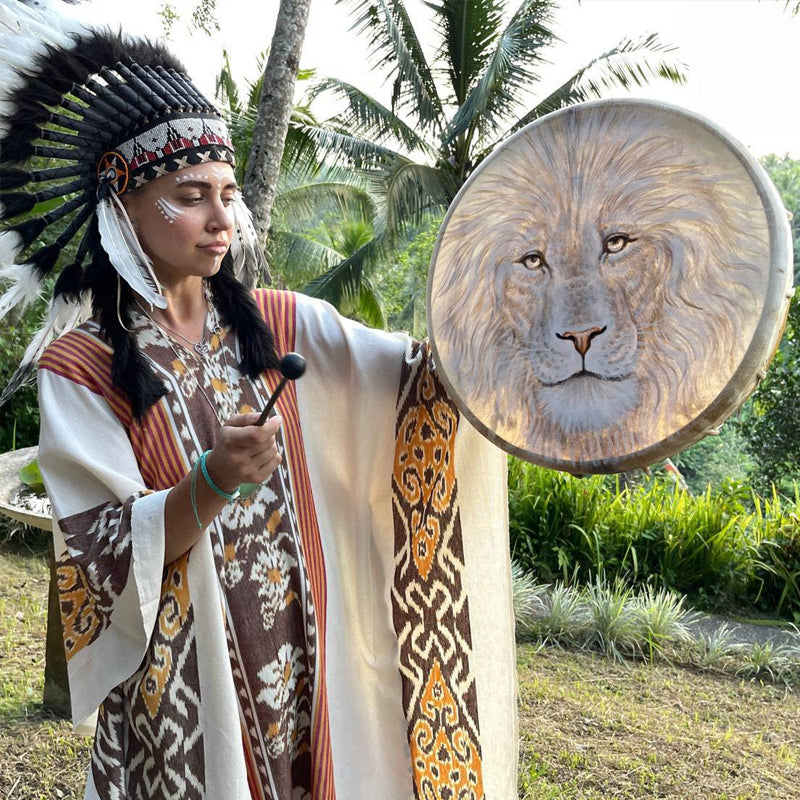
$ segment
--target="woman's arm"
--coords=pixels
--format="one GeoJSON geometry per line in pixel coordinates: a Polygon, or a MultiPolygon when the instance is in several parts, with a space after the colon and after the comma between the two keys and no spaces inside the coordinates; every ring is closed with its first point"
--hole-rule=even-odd
{"type": "MultiPolygon", "coordinates": [[[[220,430],[214,447],[207,456],[206,463],[209,476],[215,485],[230,494],[243,483],[262,483],[276,469],[282,459],[275,440],[281,421],[279,417],[269,418],[262,427],[254,425],[259,414],[234,415],[220,430]]],[[[164,563],[169,564],[191,548],[199,539],[205,529],[228,502],[226,498],[214,491],[198,467],[186,476],[168,492],[165,505],[165,542],[164,563]],[[192,481],[195,485],[194,504],[192,500],[192,481]]]]}

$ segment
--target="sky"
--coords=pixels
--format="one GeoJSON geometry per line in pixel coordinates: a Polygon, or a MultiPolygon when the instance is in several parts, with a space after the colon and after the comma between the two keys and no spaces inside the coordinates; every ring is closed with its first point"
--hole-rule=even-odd
{"type": "MultiPolygon", "coordinates": [[[[677,48],[673,56],[687,65],[688,81],[683,87],[656,81],[632,94],[676,104],[700,113],[747,146],[756,157],[773,153],[800,158],[800,109],[796,81],[797,52],[800,47],[800,16],[791,17],[782,0],[562,0],[553,28],[561,40],[547,53],[551,64],[541,71],[543,94],[557,86],[582,65],[627,37],[637,38],[652,31],[677,48]]],[[[256,57],[270,44],[279,0],[218,0],[221,31],[211,39],[201,33],[189,34],[186,24],[175,25],[170,44],[199,86],[213,96],[215,77],[222,63],[222,47],[229,51],[237,79],[256,78],[256,57]]],[[[379,74],[368,69],[365,43],[352,32],[346,6],[331,0],[312,0],[310,19],[300,66],[317,70],[318,74],[347,80],[388,103],[388,93],[379,74]]],[[[96,19],[120,24],[127,30],[157,36],[163,32],[157,12],[164,0],[93,0],[84,3],[84,13],[96,19]]],[[[421,0],[407,0],[407,5],[425,44],[427,13],[421,0]]],[[[171,0],[187,20],[196,0],[171,0]]],[[[314,109],[320,118],[334,110],[325,106],[314,109]]],[[[617,91],[607,96],[630,96],[626,91],[617,91]]]]}

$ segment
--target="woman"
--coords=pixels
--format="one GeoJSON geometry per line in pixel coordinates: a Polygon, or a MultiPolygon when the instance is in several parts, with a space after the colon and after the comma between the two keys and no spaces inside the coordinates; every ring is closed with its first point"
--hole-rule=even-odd
{"type": "MultiPolygon", "coordinates": [[[[53,504],[60,597],[75,723],[98,711],[87,798],[304,798],[515,797],[514,667],[502,456],[463,422],[437,380],[424,346],[344,320],[329,306],[294,294],[264,290],[249,294],[236,277],[253,268],[255,254],[232,168],[232,150],[219,118],[166,53],[146,43],[84,29],[39,56],[34,70],[21,75],[3,145],[4,160],[46,156],[72,162],[61,172],[2,170],[19,185],[57,186],[34,195],[34,201],[81,192],[54,214],[14,225],[3,237],[21,252],[60,214],[66,225],[53,248],[28,253],[0,307],[29,296],[31,286],[66,260],[65,245],[86,228],[76,255],[60,270],[47,324],[26,355],[26,363],[38,361],[41,411],[40,463],[53,504]],[[307,375],[281,393],[274,416],[261,427],[254,423],[279,380],[278,357],[294,349],[306,355],[307,375]],[[91,319],[74,327],[86,299],[92,303],[91,319]],[[241,484],[256,484],[254,493],[236,496],[241,484]]],[[[9,218],[24,201],[0,195],[9,218]]]]}

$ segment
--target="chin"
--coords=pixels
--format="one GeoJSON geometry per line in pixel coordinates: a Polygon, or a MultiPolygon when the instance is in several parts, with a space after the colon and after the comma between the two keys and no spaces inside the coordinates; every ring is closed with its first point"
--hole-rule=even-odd
{"type": "Polygon", "coordinates": [[[639,392],[635,380],[631,378],[615,381],[605,380],[585,375],[580,375],[554,386],[542,386],[537,397],[537,412],[549,420],[566,434],[602,430],[635,409],[639,402],[639,392]]]}

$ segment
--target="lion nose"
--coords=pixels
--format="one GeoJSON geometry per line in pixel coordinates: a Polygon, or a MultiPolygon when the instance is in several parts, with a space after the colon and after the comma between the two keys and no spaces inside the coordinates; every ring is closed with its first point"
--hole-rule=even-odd
{"type": "Polygon", "coordinates": [[[566,331],[563,333],[556,332],[556,336],[560,339],[565,340],[571,340],[575,348],[581,356],[585,356],[591,345],[592,340],[606,331],[607,326],[595,327],[579,331],[566,331]]]}

